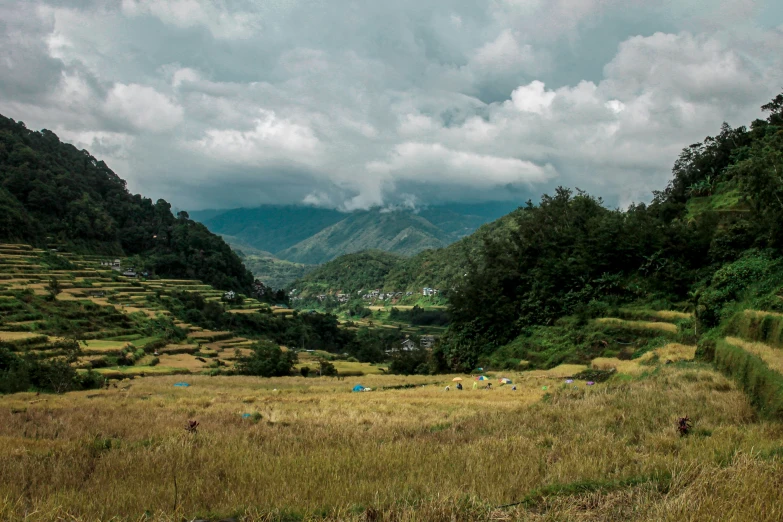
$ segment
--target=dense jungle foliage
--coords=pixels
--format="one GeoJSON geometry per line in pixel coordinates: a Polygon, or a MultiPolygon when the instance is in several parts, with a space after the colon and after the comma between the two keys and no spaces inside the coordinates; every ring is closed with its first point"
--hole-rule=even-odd
{"type": "Polygon", "coordinates": [[[156,202],[128,192],[125,181],[116,175],[103,161],[99,161],[86,151],[62,142],[50,131],[33,132],[22,123],[0,116],[0,214],[0,241],[18,241],[40,246],[55,246],[79,253],[114,255],[141,256],[145,267],[158,276],[180,278],[196,278],[222,289],[230,289],[250,293],[253,277],[226,243],[204,226],[189,219],[187,213],[172,214],[170,204],[161,199],[156,202]]]}

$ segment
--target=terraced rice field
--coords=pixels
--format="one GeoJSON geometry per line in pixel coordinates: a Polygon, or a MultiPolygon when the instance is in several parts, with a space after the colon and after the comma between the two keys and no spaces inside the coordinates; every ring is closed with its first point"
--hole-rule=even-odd
{"type": "Polygon", "coordinates": [[[41,335],[36,333],[30,332],[3,331],[0,331],[0,341],[6,342],[10,342],[27,340],[41,337],[41,335]]]}
{"type": "MultiPolygon", "coordinates": [[[[15,297],[11,293],[26,289],[40,296],[48,295],[49,278],[57,277],[61,291],[56,297],[58,301],[81,303],[91,302],[102,307],[112,307],[128,317],[139,313],[151,319],[161,316],[170,317],[170,312],[148,301],[147,296],[156,293],[164,296],[173,291],[199,292],[208,299],[220,299],[223,293],[197,280],[138,280],[122,276],[105,264],[100,256],[73,256],[59,252],[73,264],[74,268],[67,270],[50,270],[43,261],[47,254],[42,250],[23,245],[1,244],[0,249],[0,312],[0,317],[15,317],[15,297]]],[[[135,367],[108,370],[101,368],[101,373],[155,374],[186,371],[202,371],[207,365],[196,360],[203,346],[203,354],[222,360],[224,367],[233,364],[236,348],[246,349],[253,342],[229,332],[213,332],[179,321],[175,324],[188,332],[188,340],[183,343],[159,348],[168,357],[172,357],[172,352],[180,352],[172,365],[161,364],[153,370],[145,367],[155,349],[149,348],[149,356],[138,361],[135,367]]],[[[85,355],[79,362],[81,368],[100,355],[115,356],[124,350],[132,351],[150,346],[159,341],[159,337],[145,335],[132,328],[116,331],[84,331],[80,334],[88,340],[82,344],[85,355]]],[[[0,324],[0,341],[28,345],[35,343],[41,344],[55,340],[54,330],[49,330],[46,318],[23,317],[17,321],[12,319],[0,324]]],[[[239,313],[255,313],[266,305],[246,297],[239,313]]],[[[278,313],[288,314],[293,310],[282,309],[278,313]]]]}

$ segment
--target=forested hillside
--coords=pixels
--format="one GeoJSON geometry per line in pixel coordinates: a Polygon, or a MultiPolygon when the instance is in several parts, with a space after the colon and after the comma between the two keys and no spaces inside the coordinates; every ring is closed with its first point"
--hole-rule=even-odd
{"type": "MultiPolygon", "coordinates": [[[[655,193],[650,205],[633,205],[628,210],[607,209],[599,199],[582,192],[559,188],[556,193],[520,210],[510,234],[488,237],[475,264],[450,295],[452,326],[439,354],[443,367],[466,368],[519,336],[536,336],[540,325],[554,325],[564,316],[595,317],[626,303],[646,303],[662,309],[678,308],[695,312],[694,332],[701,334],[732,316],[734,303],[748,299],[764,310],[783,310],[780,257],[783,246],[783,95],[762,107],[769,117],[735,129],[724,124],[718,135],[685,148],[674,166],[672,180],[664,190],[655,193]]],[[[546,344],[530,343],[514,356],[523,359],[546,344]]]]}
{"type": "Polygon", "coordinates": [[[362,289],[377,288],[386,291],[421,292],[422,287],[429,287],[441,289],[447,293],[467,271],[471,270],[471,261],[482,249],[485,240],[496,235],[506,234],[514,225],[518,210],[491,223],[483,225],[474,233],[446,247],[425,250],[411,257],[404,257],[383,251],[362,252],[339,257],[315,269],[289,286],[298,289],[300,294],[306,296],[327,292],[354,292],[362,289]]]}
{"type": "Polygon", "coordinates": [[[336,210],[301,206],[303,207],[276,205],[269,205],[255,208],[241,208],[222,211],[198,211],[193,213],[194,217],[202,221],[212,232],[230,236],[257,249],[274,254],[308,238],[326,228],[344,219],[346,215],[336,210]]]}
{"type": "Polygon", "coordinates": [[[328,262],[291,284],[292,288],[297,290],[297,296],[309,297],[324,293],[348,293],[353,294],[362,289],[381,288],[389,273],[397,267],[404,259],[400,256],[387,252],[376,250],[368,250],[361,252],[345,255],[328,262]]]}
{"type": "Polygon", "coordinates": [[[39,246],[58,246],[74,252],[137,257],[138,266],[161,276],[200,279],[219,288],[250,292],[254,277],[244,266],[239,258],[221,238],[213,234],[204,226],[189,219],[187,213],[172,214],[170,204],[163,200],[156,201],[128,193],[125,181],[120,178],[102,161],[97,160],[86,151],[62,142],[50,131],[33,132],[22,123],[0,116],[0,242],[19,241],[39,246]]]}

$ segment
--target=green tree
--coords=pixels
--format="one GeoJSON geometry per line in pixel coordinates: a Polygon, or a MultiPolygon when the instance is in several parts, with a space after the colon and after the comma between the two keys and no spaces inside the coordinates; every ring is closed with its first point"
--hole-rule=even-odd
{"type": "Polygon", "coordinates": [[[241,358],[237,363],[236,368],[237,373],[245,375],[251,375],[267,377],[278,376],[285,376],[290,374],[298,359],[295,352],[289,350],[284,352],[280,347],[268,341],[262,341],[251,346],[252,354],[246,357],[241,358]]]}
{"type": "Polygon", "coordinates": [[[46,288],[49,294],[50,300],[55,300],[57,295],[61,293],[62,291],[59,281],[56,277],[51,277],[46,288]]]}
{"type": "Polygon", "coordinates": [[[338,372],[333,364],[325,359],[321,359],[319,362],[319,375],[324,376],[337,376],[338,372]]]}

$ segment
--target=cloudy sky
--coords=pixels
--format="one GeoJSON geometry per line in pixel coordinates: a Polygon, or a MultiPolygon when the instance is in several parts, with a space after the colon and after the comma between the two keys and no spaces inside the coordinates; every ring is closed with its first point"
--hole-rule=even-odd
{"type": "Polygon", "coordinates": [[[783,2],[773,0],[393,0],[0,0],[0,112],[35,129],[46,128],[107,162],[136,191],[153,198],[164,197],[180,208],[197,209],[300,202],[350,209],[389,204],[524,198],[564,185],[590,190],[616,205],[649,200],[651,190],[663,188],[680,149],[717,131],[723,120],[736,127],[762,115],[758,107],[783,90],[783,2]]]}

